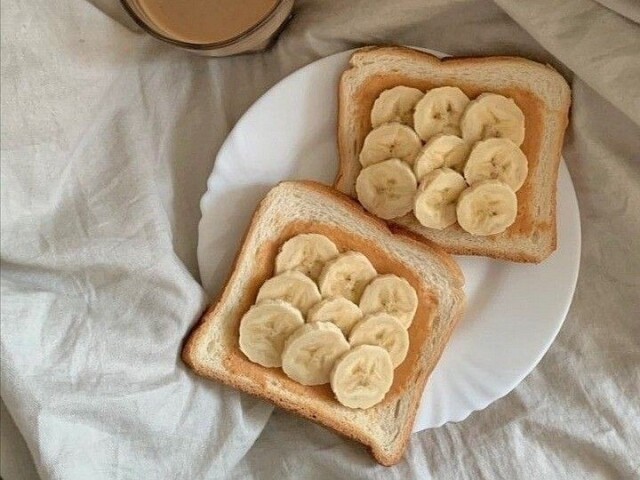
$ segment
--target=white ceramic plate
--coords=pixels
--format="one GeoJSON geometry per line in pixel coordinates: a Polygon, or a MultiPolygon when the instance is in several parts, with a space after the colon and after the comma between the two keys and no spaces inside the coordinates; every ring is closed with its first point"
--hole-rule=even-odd
{"type": "MultiPolygon", "coordinates": [[[[564,320],[572,298],[578,274],[581,239],[578,207],[574,189],[566,166],[561,163],[558,182],[558,250],[540,265],[524,265],[477,257],[457,257],[465,276],[468,308],[427,384],[413,431],[436,427],[451,421],[459,421],[510,392],[538,363],[553,341],[564,320]]],[[[199,226],[198,261],[203,285],[211,298],[216,298],[228,276],[232,263],[252,214],[261,198],[278,182],[287,179],[314,179],[331,185],[337,170],[336,126],[337,88],[340,73],[346,69],[351,52],[343,52],[312,63],[282,80],[258,100],[239,121],[219,151],[206,193],[201,200],[202,219],[199,226]]]]}

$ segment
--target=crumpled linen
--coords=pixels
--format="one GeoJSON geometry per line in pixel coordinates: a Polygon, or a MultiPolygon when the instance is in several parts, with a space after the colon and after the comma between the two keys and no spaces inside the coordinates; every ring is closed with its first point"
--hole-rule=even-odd
{"type": "Polygon", "coordinates": [[[274,47],[265,53],[222,59],[205,59],[180,52],[124,27],[87,2],[2,1],[1,315],[1,396],[25,443],[19,438],[8,415],[2,410],[2,478],[328,478],[638,478],[640,443],[640,322],[640,80],[640,7],[632,0],[508,1],[398,1],[339,2],[297,1],[294,17],[274,47]],[[361,45],[380,43],[417,45],[457,55],[518,54],[552,64],[568,77],[573,89],[571,120],[563,152],[577,191],[583,234],[581,269],[573,304],[560,334],[538,367],[509,395],[463,421],[413,435],[405,459],[391,470],[376,465],[362,448],[315,425],[189,373],[178,357],[182,340],[208,301],[198,282],[196,252],[199,203],[218,148],[239,117],[267,89],[289,73],[318,58],[361,45]]]}

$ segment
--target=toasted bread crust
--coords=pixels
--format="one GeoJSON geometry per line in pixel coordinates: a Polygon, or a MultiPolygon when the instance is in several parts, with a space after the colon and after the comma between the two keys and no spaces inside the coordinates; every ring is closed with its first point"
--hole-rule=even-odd
{"type": "Polygon", "coordinates": [[[519,209],[515,223],[503,233],[490,237],[478,237],[465,232],[456,224],[442,231],[422,227],[412,213],[390,222],[394,231],[411,230],[423,239],[436,243],[451,254],[478,255],[518,262],[538,263],[548,257],[557,247],[556,208],[556,181],[570,103],[570,90],[563,78],[553,68],[519,57],[448,57],[441,60],[430,54],[404,47],[365,47],[352,54],[351,67],[342,74],[338,94],[338,147],[341,163],[333,186],[356,199],[355,181],[360,170],[358,155],[367,134],[371,128],[369,113],[374,101],[381,92],[396,85],[404,85],[424,90],[447,84],[460,87],[471,99],[487,90],[513,98],[526,115],[526,134],[522,148],[529,161],[529,176],[517,194],[519,209]],[[496,88],[488,88],[487,82],[477,82],[469,72],[489,66],[497,72],[506,69],[528,69],[546,77],[558,93],[558,98],[552,99],[534,94],[527,84],[511,82],[496,88]],[[418,76],[410,71],[417,65],[442,73],[442,77],[436,80],[428,76],[418,76]],[[362,73],[380,59],[388,62],[390,58],[394,59],[394,68],[362,73]],[[544,146],[548,136],[552,144],[544,146]]]}
{"type": "Polygon", "coordinates": [[[455,302],[447,319],[434,318],[439,299],[433,297],[431,287],[413,273],[410,266],[401,264],[387,256],[383,245],[366,245],[349,233],[332,226],[291,222],[278,237],[278,241],[261,245],[258,252],[248,249],[248,240],[258,233],[259,224],[270,207],[271,193],[263,200],[254,215],[235,260],[232,271],[219,299],[211,305],[189,335],[182,351],[182,360],[199,375],[216,380],[268,401],[322,425],[341,435],[361,443],[368,447],[377,461],[383,465],[393,465],[400,460],[408,442],[424,387],[464,309],[464,278],[460,269],[453,259],[439,247],[422,240],[418,241],[413,234],[404,232],[394,236],[384,222],[367,214],[358,203],[329,187],[313,182],[285,182],[279,186],[295,185],[307,191],[317,193],[338,204],[352,215],[354,220],[376,230],[393,242],[405,243],[415,252],[433,259],[445,270],[455,302]],[[237,346],[237,325],[242,315],[250,306],[260,285],[272,272],[274,258],[282,239],[308,231],[327,234],[341,249],[357,247],[383,273],[395,273],[408,277],[418,292],[421,309],[410,330],[412,341],[409,358],[397,370],[392,389],[381,404],[357,414],[374,422],[405,401],[403,408],[406,412],[392,443],[392,448],[384,447],[378,439],[372,437],[355,421],[350,421],[335,413],[345,409],[334,398],[328,386],[305,387],[289,379],[278,369],[266,369],[245,359],[237,346]],[[233,338],[228,343],[217,337],[218,345],[216,353],[209,353],[209,346],[213,340],[211,333],[222,320],[219,313],[228,302],[238,279],[239,271],[238,266],[252,255],[258,259],[259,271],[252,280],[234,322],[233,338]],[[429,336],[435,334],[432,325],[435,320],[444,326],[435,340],[429,336]],[[304,395],[310,401],[300,402],[293,392],[304,395]],[[217,356],[217,362],[209,362],[208,355],[217,356]],[[433,348],[426,353],[431,343],[433,348]]]}

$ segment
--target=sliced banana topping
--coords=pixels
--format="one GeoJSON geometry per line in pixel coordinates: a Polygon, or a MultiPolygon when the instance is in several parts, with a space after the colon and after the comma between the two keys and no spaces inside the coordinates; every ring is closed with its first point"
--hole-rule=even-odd
{"type": "Polygon", "coordinates": [[[275,267],[276,274],[291,270],[299,271],[316,281],[325,263],[329,260],[337,256],[339,252],[335,244],[324,235],[316,234],[300,234],[290,239],[281,246],[280,253],[276,256],[275,267]]]}
{"type": "MultiPolygon", "coordinates": [[[[336,245],[324,235],[303,232],[284,242],[275,260],[275,276],[265,281],[259,289],[255,303],[241,318],[239,328],[239,348],[249,360],[266,367],[281,367],[287,376],[300,384],[311,386],[330,383],[337,400],[347,407],[366,409],[381,402],[393,384],[394,369],[406,359],[410,344],[408,328],[412,322],[418,306],[417,292],[407,280],[392,274],[379,275],[366,256],[356,250],[340,253],[336,245]],[[317,284],[309,276],[317,277],[317,284]]],[[[396,170],[406,169],[414,180],[410,167],[400,160],[394,159],[396,170]]]]}
{"type": "Polygon", "coordinates": [[[457,221],[465,231],[475,235],[494,235],[502,232],[515,222],[517,211],[517,197],[513,190],[503,182],[496,180],[486,180],[475,184],[461,193],[457,206],[457,221]]]}
{"type": "Polygon", "coordinates": [[[426,227],[440,230],[450,226],[456,222],[456,203],[460,195],[467,185],[463,177],[457,172],[449,168],[440,168],[430,173],[424,177],[421,183],[415,200],[414,213],[420,224],[426,227]]]}
{"type": "Polygon", "coordinates": [[[414,172],[418,181],[421,181],[424,176],[437,169],[443,167],[451,168],[461,173],[469,154],[470,146],[461,138],[454,135],[437,135],[429,140],[418,155],[414,164],[414,172]]]}
{"type": "Polygon", "coordinates": [[[423,145],[415,132],[409,127],[400,123],[389,123],[380,126],[372,130],[365,139],[359,158],[360,163],[364,167],[379,163],[392,158],[396,158],[412,165],[416,156],[423,145]]]}
{"type": "Polygon", "coordinates": [[[336,360],[351,347],[338,327],[331,323],[325,322],[317,322],[303,325],[294,332],[286,341],[282,356],[282,368],[287,375],[294,380],[304,385],[318,385],[328,383],[330,379],[330,374],[336,360]]]}
{"type": "Polygon", "coordinates": [[[338,326],[344,335],[348,336],[353,326],[362,319],[363,315],[359,307],[348,299],[343,297],[331,297],[323,300],[310,309],[307,318],[307,322],[330,322],[338,326]]]}
{"type": "Polygon", "coordinates": [[[266,299],[277,299],[285,301],[291,304],[304,314],[315,304],[321,300],[321,296],[315,283],[308,276],[296,271],[288,271],[280,274],[267,280],[262,286],[259,291],[256,299],[256,303],[260,302],[266,299]]]}
{"type": "Polygon", "coordinates": [[[397,319],[385,313],[377,313],[369,316],[355,325],[349,337],[349,342],[352,347],[366,344],[379,346],[388,351],[394,368],[401,364],[406,357],[409,347],[409,333],[397,319]]]}
{"type": "Polygon", "coordinates": [[[513,210],[517,216],[517,200],[501,187],[468,188],[464,193],[467,199],[461,208],[457,205],[465,188],[489,180],[498,180],[515,192],[521,188],[528,176],[528,161],[520,148],[525,136],[525,116],[513,99],[494,93],[483,93],[471,101],[460,88],[449,86],[433,88],[420,98],[420,90],[405,86],[397,86],[381,93],[374,103],[371,113],[372,130],[365,139],[359,159],[363,168],[357,178],[355,188],[359,202],[371,213],[387,221],[401,217],[412,211],[420,224],[428,228],[443,229],[455,223],[462,213],[461,226],[474,235],[491,235],[501,232],[514,222],[513,210]],[[500,202],[486,200],[496,209],[490,208],[487,219],[482,206],[485,197],[500,198],[500,202]],[[412,166],[413,177],[405,166],[412,166]],[[409,117],[413,110],[413,122],[409,117]],[[427,142],[421,148],[421,140],[427,142]]]}
{"type": "Polygon", "coordinates": [[[389,353],[382,347],[371,345],[360,345],[348,351],[336,362],[330,377],[331,387],[338,401],[347,407],[364,409],[372,407],[382,401],[393,384],[393,365],[389,353]]]}
{"type": "Polygon", "coordinates": [[[514,191],[518,191],[524,183],[528,173],[528,164],[526,156],[519,147],[510,140],[505,138],[491,138],[475,144],[464,169],[464,174],[467,182],[471,185],[483,180],[494,179],[500,180],[510,186],[514,191]]]}
{"type": "Polygon", "coordinates": [[[425,141],[438,134],[443,134],[460,135],[460,120],[462,115],[470,100],[463,91],[456,87],[445,86],[429,90],[423,98],[418,103],[415,108],[414,119],[414,127],[419,137],[425,141]]]}
{"type": "Polygon", "coordinates": [[[461,119],[461,125],[462,137],[470,143],[489,138],[508,138],[518,146],[523,143],[525,134],[525,121],[524,114],[512,99],[494,93],[485,93],[480,95],[468,105],[461,119]]]}
{"type": "Polygon", "coordinates": [[[396,86],[381,93],[375,101],[371,113],[371,122],[373,129],[385,123],[397,122],[413,127],[413,116],[415,105],[423,96],[423,92],[415,88],[404,86],[396,86]]]}
{"type": "Polygon", "coordinates": [[[266,367],[281,367],[281,359],[285,341],[294,331],[304,324],[304,319],[301,312],[288,303],[280,300],[266,300],[258,305],[253,305],[241,320],[239,330],[239,345],[241,350],[251,361],[266,367]]]}
{"type": "Polygon", "coordinates": [[[322,271],[318,281],[321,293],[325,297],[341,296],[355,303],[359,301],[365,288],[372,279],[376,277],[377,273],[375,269],[368,259],[362,253],[351,251],[342,254],[335,259],[327,263],[322,271]]]}
{"type": "Polygon", "coordinates": [[[410,212],[413,206],[413,201],[417,188],[416,179],[410,167],[399,159],[390,159],[363,169],[356,180],[356,192],[359,201],[368,211],[383,219],[393,219],[404,215],[410,212]]]}
{"type": "Polygon", "coordinates": [[[415,290],[406,279],[390,274],[377,276],[364,290],[359,304],[360,308],[365,315],[372,313],[384,312],[397,319],[404,328],[408,328],[412,322],[418,306],[418,298],[415,290]]]}

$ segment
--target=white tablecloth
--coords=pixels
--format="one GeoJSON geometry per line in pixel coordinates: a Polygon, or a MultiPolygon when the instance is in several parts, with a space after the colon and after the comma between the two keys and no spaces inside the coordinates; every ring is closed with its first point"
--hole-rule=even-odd
{"type": "Polygon", "coordinates": [[[2,140],[1,189],[2,261],[1,396],[20,433],[2,408],[2,475],[5,480],[36,477],[31,460],[42,478],[86,479],[195,478],[457,478],[638,478],[640,465],[640,4],[635,0],[443,1],[298,1],[294,17],[274,48],[264,53],[223,59],[199,58],[167,47],[128,29],[84,0],[2,0],[2,140]],[[581,270],[573,305],[556,341],[535,371],[512,393],[462,422],[413,435],[406,459],[391,470],[376,465],[363,449],[311,423],[279,411],[266,404],[191,375],[177,357],[181,341],[208,301],[199,287],[196,250],[199,203],[217,151],[230,129],[252,102],[284,76],[318,58],[361,45],[380,43],[419,45],[457,55],[518,54],[552,64],[566,75],[572,84],[574,101],[564,152],[579,198],[583,236],[581,270]]]}

